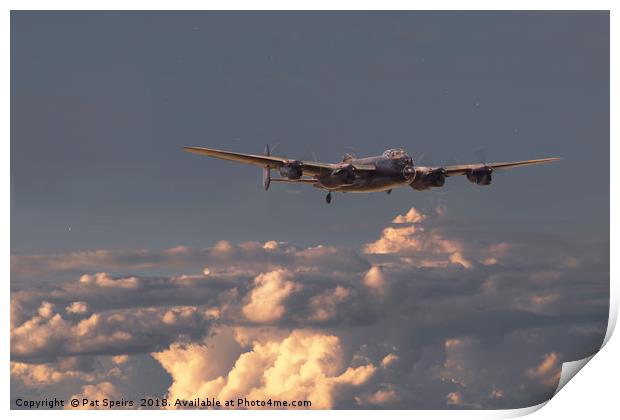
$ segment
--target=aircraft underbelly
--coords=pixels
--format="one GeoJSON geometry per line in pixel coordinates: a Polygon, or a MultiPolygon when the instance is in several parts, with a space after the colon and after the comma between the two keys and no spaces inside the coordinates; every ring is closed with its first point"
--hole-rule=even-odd
{"type": "Polygon", "coordinates": [[[334,191],[357,193],[378,192],[385,191],[401,187],[407,184],[407,181],[401,180],[396,180],[392,177],[364,179],[358,178],[353,184],[349,185],[341,186],[333,190],[334,191]]]}

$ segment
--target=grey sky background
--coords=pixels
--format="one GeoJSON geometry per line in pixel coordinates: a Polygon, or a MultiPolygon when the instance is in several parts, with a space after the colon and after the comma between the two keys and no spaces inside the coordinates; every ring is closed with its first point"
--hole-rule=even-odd
{"type": "Polygon", "coordinates": [[[326,242],[351,246],[377,236],[385,220],[414,206],[427,209],[443,203],[450,211],[452,224],[464,231],[531,231],[582,238],[607,236],[609,223],[609,13],[432,13],[358,13],[60,12],[13,12],[11,16],[11,113],[12,253],[72,251],[79,249],[158,249],[175,245],[208,246],[223,238],[231,241],[276,239],[307,245],[326,242]],[[559,156],[565,159],[557,164],[518,169],[495,176],[494,185],[477,191],[464,179],[450,179],[444,191],[419,193],[405,188],[391,194],[337,195],[331,206],[325,206],[323,193],[311,188],[274,185],[268,193],[261,190],[259,169],[182,153],[182,145],[209,146],[245,152],[262,152],[265,143],[281,145],[275,150],[296,157],[338,161],[345,151],[368,156],[399,145],[424,164],[477,161],[475,150],[484,146],[489,161],[559,156]]]}

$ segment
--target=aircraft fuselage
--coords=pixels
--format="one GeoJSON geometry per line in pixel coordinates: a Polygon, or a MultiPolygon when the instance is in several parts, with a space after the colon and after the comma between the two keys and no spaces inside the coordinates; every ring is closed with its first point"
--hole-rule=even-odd
{"type": "Polygon", "coordinates": [[[405,167],[413,168],[413,161],[408,155],[404,154],[402,156],[392,157],[387,157],[383,155],[358,159],[352,159],[343,161],[340,165],[372,165],[377,169],[371,172],[356,171],[355,176],[351,178],[352,183],[344,183],[336,181],[331,174],[317,177],[317,183],[313,185],[318,188],[325,189],[330,191],[360,193],[388,191],[397,188],[410,184],[413,176],[413,172],[406,172],[405,167]]]}

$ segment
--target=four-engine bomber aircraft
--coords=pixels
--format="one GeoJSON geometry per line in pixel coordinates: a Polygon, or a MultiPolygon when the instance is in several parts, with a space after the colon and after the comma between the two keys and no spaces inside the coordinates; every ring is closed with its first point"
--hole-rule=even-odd
{"type": "Polygon", "coordinates": [[[263,155],[245,154],[200,147],[184,147],[185,151],[216,158],[255,165],[263,168],[263,187],[267,191],[271,181],[299,183],[308,183],[317,188],[328,191],[326,202],[331,203],[331,192],[346,192],[361,193],[385,191],[389,194],[395,188],[407,186],[419,191],[443,186],[447,177],[465,175],[470,182],[479,185],[490,185],[492,178],[492,174],[495,169],[505,169],[556,161],[560,158],[547,158],[512,162],[484,163],[447,166],[416,166],[412,158],[402,149],[398,148],[386,150],[381,156],[358,158],[346,153],[340,163],[324,163],[271,156],[268,144],[263,155]],[[271,178],[271,170],[278,170],[282,178],[271,178]]]}

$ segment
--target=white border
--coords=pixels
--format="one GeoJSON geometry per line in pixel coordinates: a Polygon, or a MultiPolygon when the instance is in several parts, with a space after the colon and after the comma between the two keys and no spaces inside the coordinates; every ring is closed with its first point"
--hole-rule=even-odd
{"type": "MultiPolygon", "coordinates": [[[[296,10],[381,10],[611,10],[611,75],[618,75],[617,56],[612,46],[618,47],[617,19],[615,13],[618,9],[612,1],[539,0],[503,1],[464,1],[449,0],[432,2],[393,0],[371,2],[366,0],[352,1],[300,1],[290,4],[282,1],[264,0],[209,1],[187,0],[142,2],[135,0],[117,0],[80,2],[67,0],[53,2],[39,0],[25,1],[10,0],[5,2],[1,48],[4,57],[10,57],[10,10],[242,10],[277,9],[296,10]]],[[[611,218],[611,285],[610,320],[605,340],[605,351],[596,355],[577,381],[573,381],[548,403],[549,407],[536,413],[537,418],[581,418],[586,415],[604,418],[616,411],[615,379],[619,369],[617,357],[620,346],[617,338],[609,341],[617,320],[618,306],[617,265],[612,257],[618,254],[617,240],[618,224],[611,218]]],[[[537,406],[515,410],[435,411],[420,410],[410,411],[331,411],[297,411],[294,416],[306,417],[320,415],[332,418],[351,415],[360,418],[366,418],[387,415],[398,418],[408,418],[413,415],[428,418],[504,418],[525,415],[539,410],[545,403],[537,406]]],[[[4,201],[2,209],[5,222],[10,216],[10,69],[8,62],[2,67],[4,90],[2,106],[2,118],[5,135],[4,152],[0,155],[3,181],[1,195],[4,201]]],[[[135,411],[130,415],[145,418],[174,415],[193,416],[233,416],[249,416],[263,418],[282,418],[290,416],[290,411],[245,411],[216,412],[186,411],[180,412],[135,411]]],[[[2,405],[5,410],[10,408],[9,333],[9,305],[5,305],[1,314],[3,329],[2,333],[5,375],[2,384],[2,405]]],[[[10,223],[6,223],[2,231],[2,267],[5,274],[5,300],[10,297],[10,223]]],[[[618,86],[613,76],[611,82],[611,138],[617,138],[618,130],[613,117],[617,117],[618,86]]],[[[11,416],[28,417],[44,415],[53,418],[80,415],[84,412],[48,411],[44,413],[33,411],[10,411],[11,416]]],[[[610,211],[617,210],[617,196],[612,191],[618,180],[618,172],[611,171],[610,211]]],[[[89,411],[87,415],[92,416],[126,415],[127,412],[89,411]]],[[[618,161],[618,147],[611,141],[610,148],[610,163],[618,161]]],[[[579,363],[568,363],[566,367],[574,370],[579,363]]],[[[569,372],[563,369],[563,377],[569,372]]]]}

